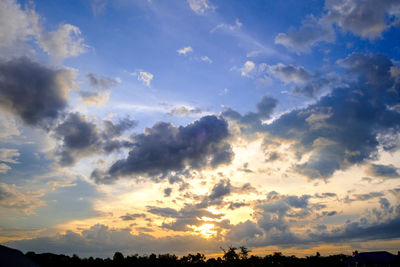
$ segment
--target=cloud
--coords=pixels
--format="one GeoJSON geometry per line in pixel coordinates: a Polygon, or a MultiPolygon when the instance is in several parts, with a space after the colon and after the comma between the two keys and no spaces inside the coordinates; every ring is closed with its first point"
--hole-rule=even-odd
{"type": "Polygon", "coordinates": [[[2,131],[0,131],[0,139],[1,137],[4,141],[5,140],[14,136],[19,136],[21,133],[17,124],[17,122],[13,116],[9,116],[9,114],[3,113],[1,114],[0,115],[0,129],[1,127],[2,131]]]}
{"type": "Polygon", "coordinates": [[[17,159],[14,158],[21,156],[18,150],[16,149],[12,149],[0,148],[0,174],[6,174],[9,170],[13,169],[8,165],[4,163],[13,164],[17,164],[19,163],[17,159]]]}
{"type": "Polygon", "coordinates": [[[110,88],[117,86],[121,82],[119,78],[114,78],[102,77],[95,75],[97,74],[89,73],[85,75],[89,82],[90,86],[97,91],[80,91],[79,94],[83,102],[87,105],[95,105],[100,106],[105,104],[109,100],[110,94],[110,88]]]}
{"type": "Polygon", "coordinates": [[[146,216],[145,214],[139,213],[132,213],[134,214],[127,213],[126,215],[120,216],[121,219],[125,221],[129,221],[138,219],[139,218],[145,218],[146,216]]]}
{"type": "Polygon", "coordinates": [[[299,29],[291,28],[288,33],[279,33],[275,39],[275,43],[280,44],[298,53],[309,52],[311,47],[315,46],[318,42],[335,42],[335,35],[333,25],[336,25],[345,31],[349,31],[358,36],[372,40],[381,37],[382,33],[392,27],[399,24],[400,20],[400,5],[397,1],[389,0],[378,1],[372,0],[365,1],[353,0],[325,0],[325,12],[319,19],[310,14],[303,22],[299,29]]]}
{"type": "Polygon", "coordinates": [[[207,56],[203,56],[199,59],[203,61],[211,64],[213,61],[207,56]]]}
{"type": "Polygon", "coordinates": [[[191,46],[187,46],[183,48],[177,50],[178,54],[185,55],[189,53],[192,53],[193,52],[193,48],[191,46]]]}
{"type": "Polygon", "coordinates": [[[100,149],[101,141],[99,131],[97,127],[94,123],[88,122],[87,123],[86,118],[78,113],[70,113],[65,121],[64,121],[55,128],[54,133],[57,139],[61,140],[62,144],[58,148],[57,154],[59,157],[59,163],[63,166],[68,166],[73,164],[80,158],[91,154],[100,149]]]}
{"type": "Polygon", "coordinates": [[[168,115],[175,116],[189,116],[198,115],[202,113],[203,111],[199,108],[195,108],[183,106],[177,106],[179,107],[174,107],[168,114],[168,115]]]}
{"type": "Polygon", "coordinates": [[[42,194],[34,192],[29,192],[23,191],[21,187],[15,185],[11,185],[0,182],[0,207],[14,210],[22,212],[26,214],[33,214],[35,209],[40,206],[44,206],[44,201],[41,200],[42,194]]]}
{"type": "Polygon", "coordinates": [[[67,106],[68,97],[69,91],[75,88],[75,72],[68,69],[52,69],[42,65],[25,57],[15,59],[8,61],[0,61],[0,74],[2,78],[0,81],[0,108],[17,115],[28,125],[38,125],[45,126],[57,119],[67,106]]]}
{"type": "Polygon", "coordinates": [[[239,21],[239,19],[236,19],[235,22],[235,24],[233,25],[222,23],[214,27],[210,32],[212,33],[218,30],[233,31],[239,30],[243,25],[242,22],[239,21]]]}
{"type": "Polygon", "coordinates": [[[120,119],[119,121],[115,123],[109,120],[105,120],[103,121],[104,127],[102,134],[103,138],[108,139],[121,136],[123,132],[133,128],[137,126],[138,125],[138,121],[134,120],[129,117],[125,117],[124,119],[120,119]]]}
{"type": "Polygon", "coordinates": [[[246,61],[242,68],[240,69],[241,73],[242,76],[247,77],[248,77],[253,70],[255,70],[255,66],[256,67],[254,62],[252,61],[246,61]]]}
{"type": "Polygon", "coordinates": [[[9,170],[13,169],[11,167],[6,164],[2,163],[0,163],[0,174],[6,174],[9,170]]]}
{"type": "Polygon", "coordinates": [[[95,92],[89,91],[80,91],[79,94],[84,104],[85,103],[87,105],[92,105],[101,106],[108,102],[110,95],[110,91],[99,91],[95,92]]]}
{"type": "Polygon", "coordinates": [[[318,19],[311,15],[302,22],[301,28],[297,29],[291,28],[288,33],[279,33],[275,38],[275,43],[280,44],[284,46],[289,49],[299,53],[309,52],[311,47],[322,41],[327,42],[335,42],[335,33],[333,29],[332,25],[325,23],[323,19],[318,19]]]}
{"type": "Polygon", "coordinates": [[[323,97],[317,102],[305,108],[294,110],[283,115],[269,125],[264,125],[264,130],[271,138],[288,139],[296,142],[295,148],[305,153],[310,152],[309,157],[304,163],[299,163],[293,169],[310,178],[328,178],[337,170],[345,169],[354,164],[359,164],[368,159],[377,158],[378,146],[385,145],[378,142],[378,134],[393,134],[397,135],[399,130],[400,114],[389,107],[397,104],[399,100],[398,87],[397,81],[390,71],[392,64],[385,56],[353,54],[338,63],[347,68],[347,73],[355,76],[357,80],[349,81],[347,86],[335,88],[330,94],[323,97]]]}
{"type": "Polygon", "coordinates": [[[241,125],[245,127],[249,128],[250,131],[259,131],[262,126],[262,121],[270,118],[274,110],[277,106],[278,102],[275,98],[268,96],[263,96],[260,101],[256,106],[257,110],[256,112],[248,112],[244,115],[242,115],[233,109],[227,108],[221,113],[222,116],[228,119],[235,121],[241,125]]]}
{"type": "Polygon", "coordinates": [[[46,31],[43,26],[39,23],[41,18],[35,11],[31,3],[25,4],[25,9],[21,9],[21,7],[15,0],[5,0],[0,3],[0,54],[6,58],[11,58],[35,53],[35,48],[32,44],[34,41],[44,51],[54,58],[60,60],[68,57],[77,56],[85,52],[88,46],[84,42],[79,28],[70,24],[61,24],[57,30],[50,32],[46,31]]]}
{"type": "Polygon", "coordinates": [[[353,195],[353,199],[346,199],[346,201],[364,201],[369,200],[375,198],[384,196],[383,192],[369,192],[371,193],[359,194],[355,194],[353,195]]]}
{"type": "Polygon", "coordinates": [[[208,10],[213,10],[216,8],[210,4],[208,0],[187,0],[187,4],[188,3],[190,8],[196,13],[200,15],[202,15],[208,10]]]}
{"type": "Polygon", "coordinates": [[[203,199],[202,204],[203,205],[208,205],[206,206],[213,205],[218,205],[222,204],[223,198],[231,194],[231,187],[230,180],[228,179],[224,179],[219,181],[219,183],[215,184],[212,189],[210,194],[207,197],[203,199]]]}
{"type": "Polygon", "coordinates": [[[123,176],[147,176],[155,178],[157,177],[161,178],[173,172],[182,172],[188,169],[200,169],[208,167],[214,168],[222,164],[229,163],[233,157],[233,153],[230,146],[227,142],[229,135],[227,122],[223,119],[215,116],[206,116],[186,126],[176,127],[169,123],[161,122],[156,123],[153,127],[145,129],[145,133],[133,136],[133,147],[126,159],[119,160],[112,165],[107,172],[102,174],[99,170],[93,171],[92,176],[97,183],[101,183],[114,181],[123,176]]]}
{"type": "Polygon", "coordinates": [[[119,78],[115,78],[101,77],[93,73],[89,73],[85,75],[92,87],[97,89],[106,90],[116,86],[121,82],[119,78]]]}
{"type": "Polygon", "coordinates": [[[286,83],[288,83],[292,82],[297,84],[304,83],[308,81],[312,78],[312,76],[305,68],[296,66],[294,65],[285,65],[281,63],[280,64],[274,65],[269,67],[269,70],[273,75],[286,83]]]}
{"type": "Polygon", "coordinates": [[[263,234],[263,232],[261,228],[255,223],[251,221],[247,220],[247,221],[239,223],[238,224],[233,226],[227,234],[225,238],[231,242],[238,243],[242,243],[246,242],[246,243],[251,239],[256,238],[260,238],[263,234]]]}
{"type": "Polygon", "coordinates": [[[138,80],[140,81],[148,87],[150,87],[152,79],[153,79],[154,75],[148,72],[140,71],[138,75],[138,80]]]}
{"type": "Polygon", "coordinates": [[[14,164],[18,164],[19,163],[17,159],[14,159],[20,156],[19,150],[15,149],[0,148],[0,161],[3,162],[14,164]]]}
{"type": "Polygon", "coordinates": [[[390,0],[375,1],[373,0],[364,1],[348,0],[327,0],[325,4],[325,9],[327,10],[326,19],[336,24],[346,31],[350,31],[355,34],[364,38],[373,39],[380,37],[383,32],[396,25],[400,22],[400,3],[396,1],[390,0]]]}
{"type": "MultiPolygon", "coordinates": [[[[162,208],[150,207],[149,212],[165,218],[172,218],[175,220],[172,222],[163,222],[161,226],[162,228],[169,229],[175,231],[193,231],[192,226],[199,226],[208,221],[201,218],[205,217],[213,219],[220,219],[224,214],[214,214],[204,208],[207,208],[200,205],[184,204],[186,205],[179,210],[176,210],[168,208],[162,208]]],[[[214,220],[210,221],[214,224],[215,230],[219,230],[220,227],[225,227],[226,221],[222,221],[218,222],[214,220]]]]}
{"type": "Polygon", "coordinates": [[[165,188],[164,191],[164,197],[169,197],[171,195],[172,189],[173,188],[165,188]]]}
{"type": "Polygon", "coordinates": [[[367,172],[368,175],[386,178],[400,178],[400,174],[398,172],[396,167],[392,165],[372,164],[371,163],[368,167],[367,172]]]}
{"type": "Polygon", "coordinates": [[[33,9],[26,7],[26,9],[22,10],[20,5],[14,0],[5,0],[0,2],[0,54],[7,57],[18,56],[32,52],[30,47],[25,43],[34,37],[37,31],[39,17],[33,9]]]}
{"type": "Polygon", "coordinates": [[[50,55],[58,59],[63,59],[69,57],[74,57],[86,52],[88,46],[84,44],[84,40],[81,36],[81,32],[79,28],[73,25],[69,24],[62,24],[56,31],[48,32],[42,32],[38,37],[38,42],[41,48],[50,55]]]}
{"type": "Polygon", "coordinates": [[[154,75],[148,72],[142,71],[137,71],[139,72],[134,72],[129,75],[136,76],[137,76],[138,81],[142,82],[145,86],[149,87],[151,86],[151,82],[153,79],[154,75]]]}

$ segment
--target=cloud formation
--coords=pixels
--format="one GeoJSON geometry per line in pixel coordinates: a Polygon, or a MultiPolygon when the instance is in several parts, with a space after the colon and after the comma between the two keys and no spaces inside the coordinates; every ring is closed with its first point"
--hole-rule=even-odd
{"type": "Polygon", "coordinates": [[[78,113],[70,113],[66,119],[61,124],[56,127],[54,131],[56,138],[62,141],[62,145],[58,149],[57,153],[60,158],[59,163],[64,166],[72,165],[80,158],[91,154],[98,150],[101,145],[101,141],[99,131],[95,124],[87,121],[86,118],[78,113]]]}
{"type": "Polygon", "coordinates": [[[369,175],[384,178],[390,179],[391,178],[400,178],[400,174],[399,174],[397,169],[395,166],[391,165],[373,164],[371,164],[368,166],[367,173],[369,175]]]}
{"type": "Polygon", "coordinates": [[[318,19],[311,15],[303,21],[301,27],[298,29],[291,28],[288,33],[279,33],[275,38],[275,43],[280,44],[298,53],[310,52],[310,48],[319,42],[323,41],[326,42],[331,42],[335,41],[335,33],[333,29],[332,25],[325,23],[325,19],[318,19]]]}
{"type": "Polygon", "coordinates": [[[88,80],[90,85],[95,91],[87,91],[89,90],[80,91],[79,93],[84,103],[88,105],[101,105],[105,104],[108,100],[110,95],[110,89],[118,85],[122,81],[118,78],[114,78],[116,79],[105,77],[101,77],[93,73],[89,73],[85,75],[88,80]]]}
{"type": "Polygon", "coordinates": [[[188,3],[190,8],[196,13],[200,15],[204,14],[207,10],[212,10],[216,8],[210,4],[208,0],[187,0],[187,4],[188,3]]]}
{"type": "Polygon", "coordinates": [[[178,54],[185,55],[189,53],[192,53],[193,52],[193,48],[191,46],[187,46],[185,47],[177,50],[177,52],[178,54]]]}
{"type": "Polygon", "coordinates": [[[35,47],[28,43],[32,41],[36,42],[41,49],[55,59],[60,60],[69,57],[77,56],[85,52],[88,47],[81,36],[80,29],[76,26],[69,24],[60,24],[57,30],[49,32],[40,24],[41,18],[35,11],[31,3],[26,5],[24,9],[14,0],[5,0],[0,3],[0,55],[7,58],[32,54],[35,52],[35,47]]]}
{"type": "Polygon", "coordinates": [[[34,125],[47,126],[60,116],[67,106],[68,96],[69,92],[75,88],[75,72],[68,69],[53,69],[40,64],[25,57],[6,61],[0,60],[0,75],[3,79],[0,79],[0,108],[18,116],[28,125],[34,125]]]}
{"type": "Polygon", "coordinates": [[[400,4],[394,0],[385,0],[381,1],[371,0],[364,1],[354,0],[325,0],[325,14],[319,18],[310,15],[303,21],[302,26],[298,29],[291,28],[288,33],[279,33],[275,38],[275,43],[280,44],[298,53],[309,52],[311,47],[315,46],[318,42],[331,42],[335,41],[335,33],[333,25],[336,25],[345,31],[349,31],[358,36],[372,40],[381,37],[382,33],[392,27],[400,24],[400,4]]]}
{"type": "Polygon", "coordinates": [[[84,40],[81,36],[81,32],[79,28],[73,25],[69,24],[62,24],[56,31],[48,32],[42,31],[38,36],[38,42],[42,49],[47,53],[57,59],[62,59],[70,57],[74,57],[86,52],[88,46],[84,44],[84,40]]]}
{"type": "Polygon", "coordinates": [[[348,87],[336,88],[328,95],[321,98],[318,102],[307,107],[286,113],[269,125],[265,125],[265,130],[271,138],[276,138],[296,141],[294,148],[305,153],[310,152],[310,157],[304,162],[293,167],[296,171],[310,178],[329,178],[336,170],[345,169],[349,166],[362,163],[369,159],[377,158],[378,146],[386,144],[378,142],[378,134],[392,133],[397,136],[399,130],[400,114],[392,108],[399,100],[399,89],[398,80],[391,71],[393,65],[391,61],[384,56],[353,54],[338,63],[347,69],[347,73],[356,76],[357,80],[348,82],[348,87]]]}
{"type": "Polygon", "coordinates": [[[176,106],[178,107],[174,107],[168,114],[168,115],[175,116],[189,116],[198,115],[202,113],[203,111],[199,108],[195,108],[183,106],[176,106]]]}
{"type": "Polygon", "coordinates": [[[214,168],[222,164],[229,163],[233,157],[233,153],[227,139],[229,135],[227,122],[223,119],[215,116],[206,116],[186,126],[176,127],[169,123],[159,122],[150,128],[146,128],[144,133],[133,136],[133,147],[126,159],[119,160],[113,164],[105,174],[96,169],[91,176],[99,183],[111,182],[116,180],[122,176],[137,176],[164,177],[172,172],[181,172],[188,168],[191,169],[199,169],[207,167],[214,168]]]}
{"type": "Polygon", "coordinates": [[[36,208],[45,204],[40,198],[42,194],[34,192],[29,192],[23,191],[23,188],[15,185],[10,185],[0,182],[0,207],[7,209],[15,210],[27,214],[33,214],[36,208]]]}

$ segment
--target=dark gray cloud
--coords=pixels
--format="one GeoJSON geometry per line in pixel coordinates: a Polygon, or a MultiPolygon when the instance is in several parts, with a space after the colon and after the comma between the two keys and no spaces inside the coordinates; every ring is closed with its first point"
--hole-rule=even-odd
{"type": "Polygon", "coordinates": [[[400,217],[398,216],[400,212],[400,206],[395,207],[391,206],[387,199],[381,197],[380,203],[381,205],[380,210],[376,209],[374,210],[377,215],[378,220],[368,220],[367,218],[363,217],[358,220],[347,222],[343,225],[321,233],[310,233],[307,240],[310,242],[334,243],[355,240],[360,241],[364,241],[399,238],[400,236],[400,217]],[[381,215],[387,215],[390,214],[389,218],[381,215]]]}
{"type": "Polygon", "coordinates": [[[155,214],[164,217],[171,217],[175,218],[178,217],[179,213],[174,209],[170,208],[166,208],[154,207],[150,206],[147,211],[153,214],[155,214]]]}
{"type": "Polygon", "coordinates": [[[380,37],[382,33],[389,28],[399,23],[400,14],[399,10],[400,4],[397,0],[380,0],[379,2],[372,0],[365,1],[349,0],[327,0],[325,4],[325,8],[327,12],[325,19],[339,26],[343,29],[351,32],[364,38],[374,39],[380,37]],[[390,16],[393,19],[389,19],[390,16]]]}
{"type": "MultiPolygon", "coordinates": [[[[214,214],[207,210],[203,206],[194,204],[185,204],[185,206],[179,210],[171,209],[173,208],[148,207],[148,212],[165,218],[171,218],[176,219],[170,223],[164,223],[160,226],[163,228],[172,230],[177,231],[184,231],[193,230],[189,226],[193,225],[198,226],[204,224],[204,221],[200,218],[205,217],[216,219],[222,218],[223,214],[214,214]]],[[[226,223],[221,223],[221,225],[226,225],[226,223]]],[[[214,223],[218,226],[217,222],[214,223]]]]}
{"type": "Polygon", "coordinates": [[[172,172],[177,173],[185,171],[185,169],[201,169],[207,167],[214,168],[222,164],[229,163],[232,159],[233,153],[227,139],[229,135],[227,122],[223,119],[215,116],[206,116],[186,126],[176,127],[169,123],[161,122],[156,123],[153,127],[145,129],[145,133],[136,135],[132,137],[133,146],[127,158],[119,160],[112,165],[105,174],[96,169],[92,175],[97,183],[110,182],[117,179],[122,176],[133,176],[142,175],[157,178],[165,177],[172,172]]]}
{"type": "Polygon", "coordinates": [[[249,204],[242,202],[231,202],[228,207],[228,209],[234,210],[245,206],[248,206],[249,204]]]}
{"type": "Polygon", "coordinates": [[[353,194],[351,198],[350,197],[346,197],[344,201],[346,202],[361,201],[366,201],[375,198],[384,196],[384,193],[382,192],[369,192],[371,193],[359,194],[353,194]]]}
{"type": "Polygon", "coordinates": [[[242,242],[246,242],[247,243],[249,239],[258,238],[262,237],[263,236],[263,232],[261,228],[255,223],[251,221],[248,220],[246,221],[233,226],[226,236],[226,239],[232,242],[238,243],[242,242]]]}
{"type": "Polygon", "coordinates": [[[104,127],[102,133],[103,138],[108,139],[121,136],[123,132],[128,130],[137,126],[138,122],[138,121],[130,119],[131,118],[127,117],[123,119],[121,119],[116,123],[113,122],[109,120],[105,120],[103,121],[104,127]]]}
{"type": "Polygon", "coordinates": [[[141,213],[128,213],[122,216],[120,216],[121,219],[125,221],[135,220],[139,218],[145,218],[146,216],[145,214],[141,213]]]}
{"type": "Polygon", "coordinates": [[[304,67],[292,65],[285,65],[280,63],[280,64],[269,66],[268,71],[274,76],[282,81],[287,84],[291,83],[295,84],[293,91],[294,93],[306,96],[307,97],[316,97],[320,91],[331,88],[338,83],[337,78],[333,75],[329,73],[322,76],[320,73],[311,73],[304,68],[304,67]]]}
{"type": "Polygon", "coordinates": [[[223,198],[225,196],[229,195],[231,192],[231,185],[229,180],[227,178],[226,180],[222,180],[212,188],[212,190],[208,197],[210,200],[214,200],[223,198]]]}
{"type": "Polygon", "coordinates": [[[67,69],[53,69],[45,66],[33,61],[28,58],[25,57],[13,59],[8,61],[0,60],[0,108],[17,115],[28,125],[37,125],[48,128],[63,112],[67,106],[68,96],[69,91],[74,88],[74,83],[75,73],[67,69]]]}
{"type": "Polygon", "coordinates": [[[369,165],[369,166],[367,171],[368,175],[379,177],[388,178],[399,178],[400,176],[396,167],[392,165],[373,164],[369,165]]]}
{"type": "Polygon", "coordinates": [[[132,120],[128,117],[120,120],[115,123],[108,120],[103,121],[104,126],[102,132],[94,122],[87,121],[86,117],[78,113],[69,113],[65,119],[53,131],[56,138],[61,141],[56,152],[59,158],[59,163],[64,166],[74,165],[80,158],[91,155],[95,153],[109,153],[122,148],[128,148],[132,147],[132,142],[125,140],[120,140],[119,137],[127,130],[137,125],[137,121],[132,120]]]}
{"type": "Polygon", "coordinates": [[[96,76],[98,75],[91,73],[87,73],[86,76],[91,86],[98,89],[106,90],[111,88],[112,87],[116,86],[121,82],[117,79],[116,79],[104,77],[96,76]]]}
{"type": "Polygon", "coordinates": [[[335,41],[335,32],[333,26],[334,24],[345,31],[349,31],[356,35],[360,36],[364,38],[373,39],[379,38],[383,32],[392,27],[399,24],[400,13],[399,11],[400,3],[396,0],[383,0],[378,2],[374,0],[361,1],[357,0],[325,0],[325,14],[319,18],[310,15],[303,21],[302,26],[298,29],[291,28],[287,33],[279,33],[275,39],[275,43],[280,44],[298,53],[309,52],[311,47],[315,46],[318,42],[331,42],[335,41]]]}
{"type": "Polygon", "coordinates": [[[398,134],[400,129],[400,113],[391,108],[400,101],[400,91],[397,77],[393,77],[393,72],[391,72],[392,62],[384,56],[353,54],[347,58],[338,62],[345,67],[350,75],[356,75],[357,79],[350,82],[348,87],[334,89],[329,95],[323,97],[317,102],[305,108],[292,111],[283,115],[272,123],[264,126],[264,131],[268,133],[267,143],[274,138],[293,140],[297,142],[294,148],[302,153],[311,152],[311,156],[305,163],[296,165],[293,169],[311,178],[328,178],[337,170],[346,168],[354,164],[360,164],[366,160],[377,158],[378,146],[383,144],[378,142],[378,135],[387,133],[398,134]]]}
{"type": "Polygon", "coordinates": [[[322,214],[324,216],[333,216],[337,214],[337,211],[328,211],[330,212],[326,211],[323,211],[322,214]]]}
{"type": "Polygon", "coordinates": [[[319,198],[328,198],[337,197],[337,194],[335,193],[328,192],[320,194],[316,193],[314,196],[314,197],[319,198]]]}
{"type": "Polygon", "coordinates": [[[164,191],[164,197],[169,197],[171,195],[172,189],[173,188],[165,188],[164,191]]]}
{"type": "Polygon", "coordinates": [[[230,108],[225,108],[221,115],[226,118],[235,121],[241,125],[246,128],[257,129],[259,130],[261,128],[262,120],[266,120],[270,118],[274,110],[277,106],[278,102],[275,98],[268,96],[263,96],[259,103],[256,105],[257,111],[255,112],[249,112],[244,115],[242,115],[236,111],[230,108]]]}
{"type": "Polygon", "coordinates": [[[59,163],[64,166],[72,165],[80,158],[88,155],[100,149],[102,143],[101,142],[99,131],[96,125],[93,123],[86,121],[85,117],[77,113],[70,113],[66,119],[54,129],[55,136],[62,141],[62,145],[58,149],[57,153],[60,158],[59,163]]]}

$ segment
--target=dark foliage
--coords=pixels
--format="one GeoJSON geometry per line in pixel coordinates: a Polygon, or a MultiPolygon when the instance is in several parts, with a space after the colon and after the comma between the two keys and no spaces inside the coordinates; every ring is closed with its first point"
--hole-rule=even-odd
{"type": "Polygon", "coordinates": [[[263,257],[259,256],[249,255],[250,250],[245,247],[240,247],[238,251],[236,247],[229,247],[227,250],[223,249],[224,253],[222,257],[206,259],[205,255],[200,253],[194,254],[189,254],[180,258],[172,254],[162,254],[158,255],[154,254],[142,256],[136,255],[125,256],[120,252],[116,252],[112,259],[91,258],[80,258],[76,255],[70,256],[52,254],[50,253],[36,254],[33,252],[26,253],[26,256],[42,267],[58,266],[56,267],[73,266],[149,266],[169,266],[173,267],[184,266],[208,266],[212,267],[239,266],[249,266],[251,267],[262,266],[321,266],[330,267],[347,266],[344,262],[352,256],[340,254],[341,255],[322,256],[317,252],[315,256],[311,256],[304,258],[299,258],[295,256],[285,256],[280,252],[276,252],[272,255],[268,255],[263,257]]]}

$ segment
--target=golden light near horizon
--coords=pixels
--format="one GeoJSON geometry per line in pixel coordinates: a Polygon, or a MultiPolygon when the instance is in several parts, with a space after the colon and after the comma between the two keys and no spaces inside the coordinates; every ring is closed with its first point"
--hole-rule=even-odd
{"type": "Polygon", "coordinates": [[[212,229],[216,228],[215,227],[215,225],[211,223],[206,223],[199,226],[193,226],[195,225],[190,226],[194,231],[195,232],[199,234],[204,238],[208,239],[215,236],[217,233],[217,231],[212,229]]]}

